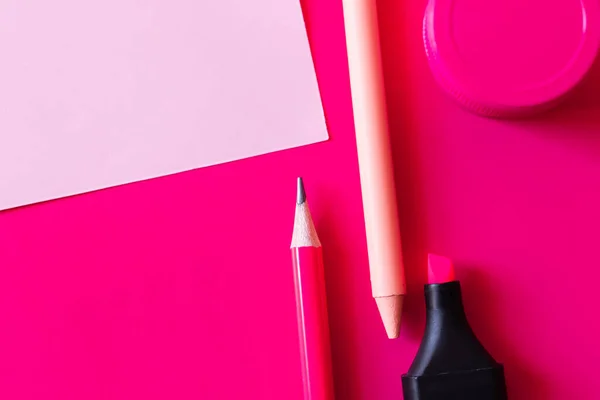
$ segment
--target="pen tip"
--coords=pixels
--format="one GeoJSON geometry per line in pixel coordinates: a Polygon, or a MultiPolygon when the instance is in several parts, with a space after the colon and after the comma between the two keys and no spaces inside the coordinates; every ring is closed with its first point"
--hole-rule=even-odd
{"type": "Polygon", "coordinates": [[[306,200],[306,195],[305,191],[302,177],[298,177],[297,180],[297,204],[299,205],[303,204],[306,200]]]}
{"type": "Polygon", "coordinates": [[[400,332],[401,319],[404,297],[397,295],[393,295],[391,296],[377,297],[375,300],[381,316],[387,335],[389,339],[398,339],[400,332]]]}

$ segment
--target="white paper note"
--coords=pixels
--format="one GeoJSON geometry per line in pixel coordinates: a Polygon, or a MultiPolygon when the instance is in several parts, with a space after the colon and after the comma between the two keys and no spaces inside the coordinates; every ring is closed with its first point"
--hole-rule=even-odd
{"type": "Polygon", "coordinates": [[[299,0],[107,0],[99,1],[62,0],[5,0],[0,3],[0,202],[0,210],[193,169],[325,140],[328,135],[299,0]]]}

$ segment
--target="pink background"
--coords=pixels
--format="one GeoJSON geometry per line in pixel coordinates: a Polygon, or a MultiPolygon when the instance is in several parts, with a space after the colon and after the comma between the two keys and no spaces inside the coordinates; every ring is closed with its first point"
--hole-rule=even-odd
{"type": "Polygon", "coordinates": [[[7,400],[26,399],[301,399],[293,287],[289,245],[293,216],[296,175],[304,175],[312,211],[324,245],[336,392],[339,399],[401,399],[400,377],[414,356],[424,327],[423,292],[427,251],[453,257],[465,292],[466,310],[474,330],[493,355],[505,364],[510,399],[596,399],[600,389],[594,366],[600,356],[599,327],[592,308],[597,302],[598,263],[595,256],[600,198],[600,104],[591,99],[600,82],[594,75],[566,107],[531,122],[489,121],[464,112],[442,94],[434,84],[423,54],[420,27],[425,1],[380,0],[382,38],[409,295],[400,340],[386,340],[370,291],[343,33],[341,1],[306,0],[306,14],[331,136],[329,142],[0,213],[0,397],[7,400]]]}

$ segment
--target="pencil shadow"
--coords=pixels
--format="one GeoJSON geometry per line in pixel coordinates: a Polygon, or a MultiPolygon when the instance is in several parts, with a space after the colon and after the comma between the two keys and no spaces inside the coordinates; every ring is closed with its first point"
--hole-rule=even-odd
{"type": "Polygon", "coordinates": [[[378,2],[378,13],[381,41],[382,63],[385,84],[388,119],[395,175],[395,180],[405,273],[407,292],[403,309],[402,329],[401,336],[410,341],[421,342],[425,318],[423,296],[423,286],[426,281],[426,270],[427,252],[426,243],[427,233],[424,227],[425,216],[422,171],[420,167],[419,152],[414,150],[419,148],[418,138],[415,132],[419,132],[420,122],[414,104],[410,101],[411,79],[410,66],[406,63],[405,54],[413,54],[415,34],[419,22],[415,22],[407,13],[406,3],[391,0],[378,2]]]}
{"type": "MultiPolygon", "coordinates": [[[[461,282],[466,314],[470,324],[477,337],[495,359],[504,365],[508,396],[512,400],[520,400],[543,399],[551,397],[551,383],[540,374],[519,353],[519,349],[507,340],[503,333],[507,326],[514,326],[508,321],[502,321],[498,310],[502,305],[499,286],[493,284],[491,279],[484,269],[465,266],[457,266],[457,277],[461,282]]],[[[511,288],[511,290],[518,290],[518,288],[511,288]]]]}
{"type": "Polygon", "coordinates": [[[361,393],[360,386],[361,382],[360,375],[355,360],[359,359],[358,352],[362,344],[357,335],[356,323],[361,318],[357,314],[360,307],[356,304],[355,299],[359,297],[362,302],[367,296],[356,296],[361,290],[360,285],[364,284],[356,274],[348,273],[348,266],[354,263],[343,234],[339,232],[340,221],[346,218],[336,205],[335,196],[330,195],[326,186],[315,191],[313,196],[315,204],[319,204],[318,212],[312,214],[323,246],[323,260],[324,264],[330,334],[332,363],[336,398],[345,399],[353,399],[356,393],[361,393]]]}

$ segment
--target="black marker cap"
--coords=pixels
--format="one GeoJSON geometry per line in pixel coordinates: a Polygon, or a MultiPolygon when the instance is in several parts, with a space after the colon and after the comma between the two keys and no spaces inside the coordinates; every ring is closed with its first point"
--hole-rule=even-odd
{"type": "Polygon", "coordinates": [[[475,336],[467,320],[463,307],[460,283],[455,281],[445,283],[425,285],[426,313],[426,324],[424,336],[416,356],[407,373],[402,376],[404,400],[506,400],[507,396],[503,366],[495,361],[475,336]]]}

